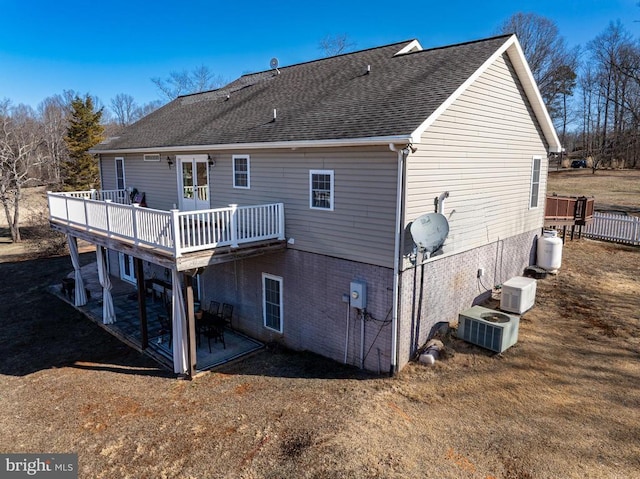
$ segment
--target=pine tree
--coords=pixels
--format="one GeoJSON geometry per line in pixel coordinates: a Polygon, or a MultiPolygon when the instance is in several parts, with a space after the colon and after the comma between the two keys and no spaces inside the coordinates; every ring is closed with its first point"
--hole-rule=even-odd
{"type": "Polygon", "coordinates": [[[88,150],[103,140],[104,129],[100,122],[102,117],[103,109],[94,111],[94,102],[88,94],[84,99],[77,96],[71,101],[71,115],[65,139],[69,152],[69,159],[63,163],[62,168],[63,181],[66,190],[85,190],[99,187],[99,172],[97,160],[88,150]]]}

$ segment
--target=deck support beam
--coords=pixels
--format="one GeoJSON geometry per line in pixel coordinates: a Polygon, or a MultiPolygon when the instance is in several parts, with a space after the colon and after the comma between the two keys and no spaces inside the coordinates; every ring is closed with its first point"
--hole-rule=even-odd
{"type": "Polygon", "coordinates": [[[144,351],[148,346],[148,326],[146,310],[146,290],[144,276],[144,271],[143,262],[140,258],[134,257],[134,265],[137,282],[138,304],[140,322],[141,332],[141,347],[144,351]]]}
{"type": "Polygon", "coordinates": [[[194,377],[196,370],[196,362],[197,358],[196,345],[195,316],[193,286],[193,280],[191,275],[183,273],[184,282],[186,293],[187,330],[188,340],[188,355],[189,369],[188,373],[190,377],[194,377]]]}

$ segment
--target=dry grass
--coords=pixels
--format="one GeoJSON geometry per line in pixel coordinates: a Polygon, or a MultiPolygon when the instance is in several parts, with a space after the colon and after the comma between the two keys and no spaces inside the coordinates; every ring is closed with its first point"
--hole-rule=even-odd
{"type": "Polygon", "coordinates": [[[562,195],[595,197],[596,207],[605,205],[609,207],[613,205],[640,208],[640,170],[598,170],[593,175],[591,169],[567,169],[558,171],[551,171],[548,180],[548,193],[562,195]]]}
{"type": "MultiPolygon", "coordinates": [[[[0,450],[10,452],[78,452],[83,478],[190,478],[213,477],[262,478],[298,477],[321,478],[428,477],[453,478],[531,478],[636,477],[640,466],[640,358],[640,249],[582,240],[566,244],[561,274],[538,282],[537,306],[522,317],[519,344],[497,356],[454,339],[455,356],[431,368],[412,363],[396,378],[373,377],[312,355],[270,349],[189,382],[175,380],[147,359],[127,348],[42,289],[70,268],[67,257],[0,264],[0,276],[14,280],[0,284],[0,423],[0,450]]],[[[93,261],[93,254],[86,254],[83,261],[93,261]]]]}
{"type": "MultiPolygon", "coordinates": [[[[145,357],[126,347],[44,290],[71,269],[68,257],[2,262],[3,244],[0,249],[0,368],[0,450],[4,452],[78,452],[81,478],[395,478],[418,477],[459,478],[639,478],[640,456],[640,249],[583,240],[566,243],[559,275],[539,281],[536,306],[522,317],[518,344],[499,356],[454,339],[449,345],[456,354],[430,368],[410,363],[397,378],[374,377],[312,355],[272,348],[189,382],[176,380],[145,357]]],[[[94,254],[85,254],[82,261],[93,261],[94,254]]]]}

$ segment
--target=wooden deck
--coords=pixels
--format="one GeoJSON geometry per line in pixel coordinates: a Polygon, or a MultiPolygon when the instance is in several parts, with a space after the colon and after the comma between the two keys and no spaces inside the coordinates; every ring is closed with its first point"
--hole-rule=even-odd
{"type": "Polygon", "coordinates": [[[284,236],[284,205],[280,203],[239,207],[233,204],[226,208],[192,211],[164,211],[127,204],[127,196],[123,190],[107,191],[60,193],[48,193],[51,227],[61,232],[171,269],[176,268],[181,271],[217,264],[286,248],[286,240],[284,236]]]}
{"type": "Polygon", "coordinates": [[[573,240],[576,227],[578,225],[578,235],[581,236],[583,227],[592,223],[594,215],[595,205],[594,198],[550,195],[546,199],[544,228],[557,228],[562,227],[562,237],[564,242],[567,234],[567,228],[571,226],[571,239],[573,240]]]}

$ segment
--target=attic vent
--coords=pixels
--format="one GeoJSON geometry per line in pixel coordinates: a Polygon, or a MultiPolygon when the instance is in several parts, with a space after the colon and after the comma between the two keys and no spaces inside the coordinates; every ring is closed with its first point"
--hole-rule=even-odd
{"type": "Polygon", "coordinates": [[[143,159],[145,161],[155,162],[159,162],[160,160],[160,154],[144,154],[143,159]]]}

